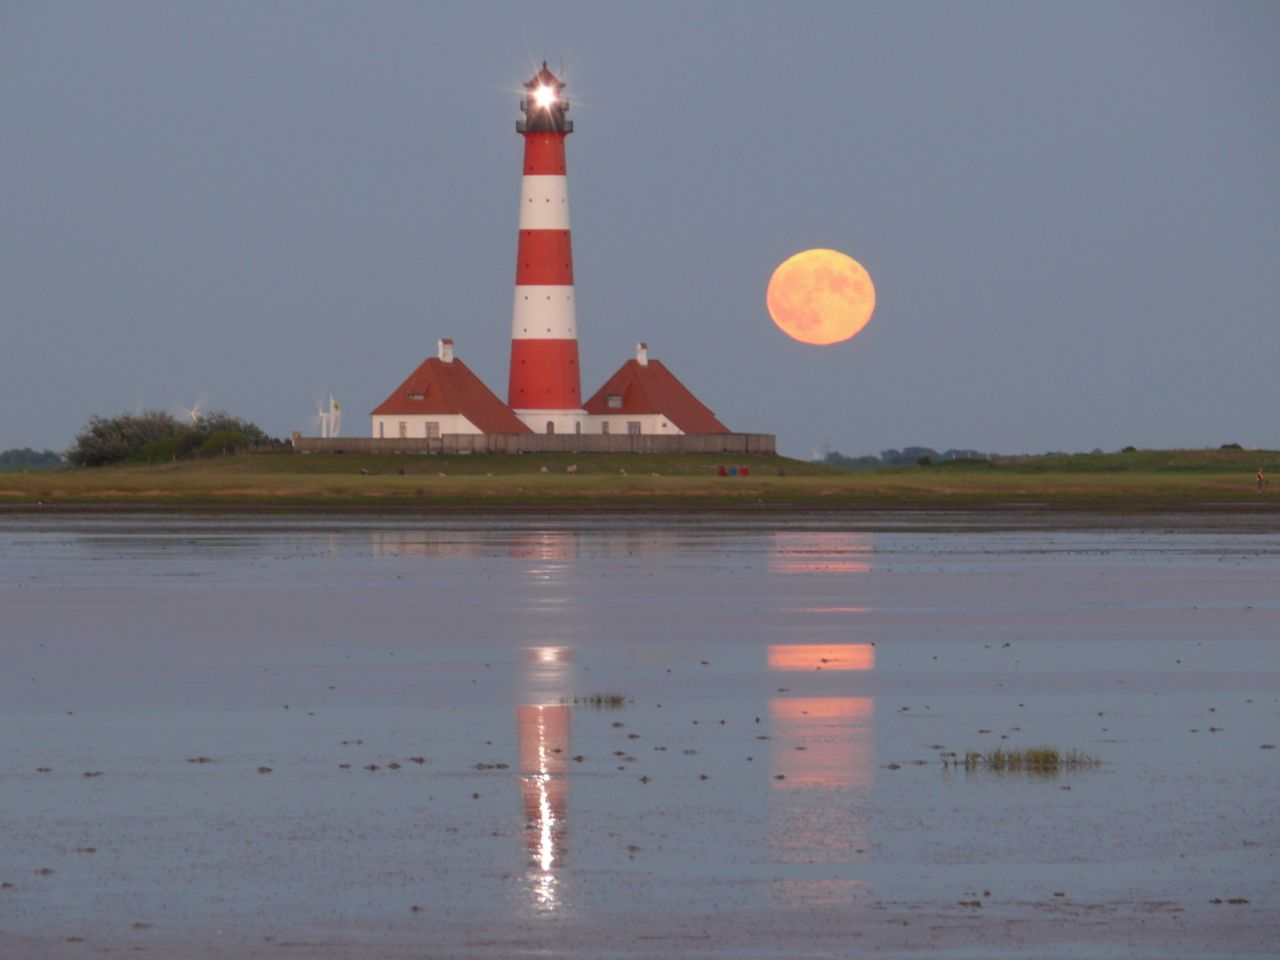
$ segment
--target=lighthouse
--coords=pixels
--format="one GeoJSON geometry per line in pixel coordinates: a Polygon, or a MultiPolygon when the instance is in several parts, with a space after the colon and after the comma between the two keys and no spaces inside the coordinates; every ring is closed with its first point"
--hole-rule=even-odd
{"type": "Polygon", "coordinates": [[[547,68],[546,62],[526,85],[526,95],[519,105],[524,114],[516,129],[525,138],[513,314],[508,406],[535,433],[582,433],[587,414],[582,406],[564,141],[573,128],[573,122],[565,118],[570,103],[561,96],[565,84],[547,68]]]}
{"type": "MultiPolygon", "coordinates": [[[[732,432],[660,360],[650,357],[646,342],[638,342],[635,355],[584,402],[582,394],[564,144],[574,125],[566,116],[570,104],[563,96],[565,84],[544,63],[526,84],[516,128],[524,140],[508,391],[505,405],[456,355],[452,339],[439,339],[437,356],[425,359],[371,415],[371,449],[430,452],[631,451],[676,450],[742,452],[747,441],[732,432]],[[692,435],[704,438],[687,444],[656,444],[627,437],[692,435]],[[723,435],[723,440],[707,441],[709,435],[723,435]],[[477,443],[477,437],[498,437],[477,443]]],[[[750,440],[752,451],[773,452],[773,439],[750,440]]]]}

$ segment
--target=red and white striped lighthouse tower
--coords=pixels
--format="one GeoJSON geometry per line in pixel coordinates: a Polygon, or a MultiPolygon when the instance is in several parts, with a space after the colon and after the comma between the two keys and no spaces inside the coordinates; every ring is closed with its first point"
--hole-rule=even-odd
{"type": "Polygon", "coordinates": [[[516,124],[525,141],[514,303],[508,405],[536,433],[581,432],[586,414],[582,407],[564,143],[574,124],[564,116],[570,104],[560,96],[564,85],[544,64],[526,85],[527,93],[520,106],[525,116],[516,124]]]}

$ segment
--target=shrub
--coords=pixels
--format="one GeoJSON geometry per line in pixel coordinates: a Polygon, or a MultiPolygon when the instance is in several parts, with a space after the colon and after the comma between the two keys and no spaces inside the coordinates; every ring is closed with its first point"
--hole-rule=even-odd
{"type": "Polygon", "coordinates": [[[129,460],[150,442],[178,435],[184,428],[174,417],[161,411],[149,411],[138,414],[122,414],[112,418],[93,416],[76,437],[73,446],[66,452],[67,459],[77,466],[89,467],[129,460]]]}
{"type": "Polygon", "coordinates": [[[244,449],[249,445],[245,433],[234,430],[220,430],[209,435],[198,448],[198,453],[203,456],[227,455],[244,449]]]}
{"type": "Polygon", "coordinates": [[[217,434],[231,433],[240,435],[243,439],[241,446],[261,446],[275,443],[263,430],[254,423],[230,415],[223,411],[212,411],[199,419],[195,426],[202,437],[209,438],[217,434]]]}
{"type": "Polygon", "coordinates": [[[90,467],[130,461],[151,463],[168,461],[199,455],[217,455],[251,447],[280,446],[257,425],[220,411],[211,412],[193,423],[184,422],[163,411],[149,411],[138,414],[123,414],[110,418],[93,416],[79,433],[65,456],[75,466],[90,467]]]}
{"type": "Polygon", "coordinates": [[[188,431],[182,434],[154,440],[146,444],[131,457],[131,461],[141,463],[153,463],[168,462],[187,457],[195,443],[195,438],[192,432],[188,431]]]}
{"type": "Polygon", "coordinates": [[[0,471],[9,470],[13,471],[22,470],[44,470],[51,469],[61,466],[63,462],[61,455],[51,450],[37,451],[29,447],[18,449],[11,449],[0,452],[0,471]]]}

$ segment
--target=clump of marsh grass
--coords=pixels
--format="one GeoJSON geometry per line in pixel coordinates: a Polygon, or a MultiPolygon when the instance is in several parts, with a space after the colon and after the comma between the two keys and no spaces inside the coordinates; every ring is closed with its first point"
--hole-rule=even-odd
{"type": "Polygon", "coordinates": [[[1064,752],[1052,747],[1013,749],[998,748],[990,752],[967,751],[962,760],[953,754],[943,759],[944,766],[962,766],[967,771],[986,770],[996,772],[1022,772],[1048,774],[1099,766],[1102,760],[1074,749],[1064,752]]]}
{"type": "Polygon", "coordinates": [[[586,706],[601,709],[618,709],[626,706],[627,700],[624,695],[617,693],[596,693],[585,696],[559,699],[561,703],[576,706],[586,706]]]}

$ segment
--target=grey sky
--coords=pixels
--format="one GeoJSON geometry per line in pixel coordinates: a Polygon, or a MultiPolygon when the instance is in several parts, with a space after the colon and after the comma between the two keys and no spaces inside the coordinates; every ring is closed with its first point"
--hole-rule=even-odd
{"type": "Polygon", "coordinates": [[[777,432],[782,452],[806,456],[823,442],[850,453],[914,444],[1004,451],[1280,443],[1280,5],[1263,3],[674,4],[3,3],[0,10],[0,446],[64,447],[89,414],[190,403],[197,394],[280,435],[305,427],[316,397],[330,390],[344,405],[344,434],[367,434],[368,414],[444,336],[499,395],[505,395],[521,149],[514,125],[520,85],[543,56],[566,74],[577,128],[568,147],[584,393],[593,392],[642,339],[734,429],[777,432]],[[877,314],[854,341],[824,349],[792,342],[772,326],[762,300],[771,269],[795,251],[817,246],[838,248],[865,263],[877,286],[877,314]]]}

